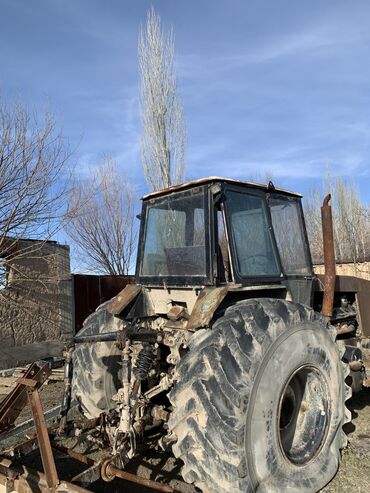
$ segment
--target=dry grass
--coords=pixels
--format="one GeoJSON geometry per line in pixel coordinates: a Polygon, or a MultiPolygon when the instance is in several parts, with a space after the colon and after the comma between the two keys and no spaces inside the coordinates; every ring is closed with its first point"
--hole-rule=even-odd
{"type": "Polygon", "coordinates": [[[331,483],[327,487],[322,490],[322,493],[341,493],[348,490],[352,493],[370,493],[370,388],[358,394],[349,402],[349,406],[352,412],[352,424],[349,431],[349,447],[343,452],[342,461],[338,473],[331,483]]]}

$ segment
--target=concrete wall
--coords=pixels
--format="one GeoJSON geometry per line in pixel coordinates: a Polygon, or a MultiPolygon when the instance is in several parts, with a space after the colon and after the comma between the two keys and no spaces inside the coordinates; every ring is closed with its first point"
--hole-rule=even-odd
{"type": "MultiPolygon", "coordinates": [[[[337,275],[341,275],[359,277],[365,279],[370,280],[370,260],[365,262],[359,262],[355,264],[353,263],[337,263],[336,267],[336,271],[337,275]]],[[[314,272],[318,274],[324,274],[324,265],[318,264],[320,265],[314,265],[314,272]]]]}
{"type": "Polygon", "coordinates": [[[46,356],[55,356],[60,354],[65,343],[72,335],[72,286],[70,268],[69,247],[53,242],[38,242],[23,240],[18,243],[17,250],[21,254],[15,255],[8,273],[8,280],[6,288],[0,290],[0,368],[13,367],[46,356]]]}

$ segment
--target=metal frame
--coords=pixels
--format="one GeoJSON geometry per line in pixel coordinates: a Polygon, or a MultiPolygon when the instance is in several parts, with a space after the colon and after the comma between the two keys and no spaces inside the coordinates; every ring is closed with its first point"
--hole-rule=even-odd
{"type": "MultiPolygon", "coordinates": [[[[115,467],[111,457],[101,461],[97,461],[53,442],[50,438],[38,390],[49,375],[51,371],[47,364],[41,368],[34,362],[26,372],[24,377],[17,380],[17,385],[1,403],[0,426],[1,434],[7,433],[9,429],[14,428],[14,421],[27,403],[27,397],[32,411],[35,428],[35,434],[24,442],[6,451],[0,457],[0,484],[5,485],[7,491],[18,491],[24,493],[38,491],[42,493],[55,493],[68,491],[72,493],[88,493],[86,489],[80,487],[75,481],[83,483],[93,482],[101,477],[105,481],[111,481],[117,477],[165,493],[173,493],[173,488],[169,485],[143,478],[115,467]],[[58,476],[53,453],[53,449],[89,466],[86,470],[74,477],[71,482],[61,480],[58,476]],[[13,457],[18,458],[35,450],[37,441],[40,452],[44,473],[32,469],[12,462],[13,457]]],[[[66,375],[70,372],[66,369],[66,375]]]]}
{"type": "MultiPolygon", "coordinates": [[[[18,379],[15,387],[1,403],[0,428],[3,433],[14,427],[14,422],[27,402],[26,397],[31,407],[42,462],[45,473],[46,491],[55,491],[60,482],[58,476],[51,447],[45,419],[38,390],[49,375],[51,370],[47,364],[41,368],[34,362],[26,372],[24,377],[18,379]]],[[[8,469],[12,465],[1,460],[2,465],[7,464],[8,469]]]]}
{"type": "Polygon", "coordinates": [[[281,285],[286,277],[283,272],[282,265],[272,225],[271,216],[267,201],[266,192],[256,189],[234,185],[223,185],[223,202],[225,210],[226,228],[230,246],[232,267],[235,282],[244,285],[254,285],[278,282],[281,285]],[[265,275],[255,276],[243,276],[239,273],[237,258],[237,254],[230,222],[230,213],[227,201],[227,195],[230,191],[261,198],[265,207],[266,217],[268,223],[270,236],[275,257],[277,262],[277,266],[281,274],[274,276],[265,275]]]}
{"type": "MultiPolygon", "coordinates": [[[[287,278],[296,279],[300,279],[307,278],[307,276],[313,277],[314,276],[312,259],[304,216],[301,198],[287,195],[276,192],[266,194],[266,198],[269,209],[271,211],[270,199],[277,199],[289,201],[293,202],[298,205],[299,222],[305,255],[306,263],[309,271],[305,274],[292,274],[284,273],[287,278]]],[[[271,219],[271,225],[272,223],[272,217],[271,219]]]]}
{"type": "Polygon", "coordinates": [[[215,201],[212,189],[215,185],[219,186],[221,197],[220,204],[224,218],[226,233],[229,241],[231,274],[234,282],[243,285],[254,285],[270,283],[284,284],[284,281],[298,279],[306,280],[313,277],[313,268],[300,196],[283,190],[239,182],[234,182],[230,180],[214,179],[190,185],[186,188],[176,187],[160,194],[144,198],[141,218],[146,218],[148,205],[165,201],[173,194],[180,197],[187,197],[196,191],[203,189],[205,193],[206,251],[206,276],[144,276],[140,274],[143,256],[144,241],[147,221],[141,220],[136,271],[136,283],[146,286],[182,287],[187,286],[198,287],[214,285],[218,284],[218,266],[216,256],[216,234],[215,201]],[[227,198],[227,191],[233,191],[257,196],[263,199],[274,254],[281,274],[274,276],[243,276],[238,272],[237,257],[232,233],[230,225],[227,198]],[[293,200],[298,203],[301,227],[307,264],[310,271],[309,275],[288,275],[284,272],[272,224],[269,200],[272,195],[293,200]]]}

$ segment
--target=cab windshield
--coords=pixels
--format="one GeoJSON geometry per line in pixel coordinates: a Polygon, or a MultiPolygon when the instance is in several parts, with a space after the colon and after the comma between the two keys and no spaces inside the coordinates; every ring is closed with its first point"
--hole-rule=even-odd
{"type": "Polygon", "coordinates": [[[192,276],[203,277],[207,276],[206,261],[206,210],[205,190],[201,188],[186,193],[168,196],[149,203],[146,207],[144,241],[140,272],[141,276],[187,277],[192,276]]]}

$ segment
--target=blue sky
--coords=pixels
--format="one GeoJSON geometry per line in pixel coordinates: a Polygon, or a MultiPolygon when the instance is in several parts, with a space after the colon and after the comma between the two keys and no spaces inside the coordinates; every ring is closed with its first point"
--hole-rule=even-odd
{"type": "Polygon", "coordinates": [[[145,23],[147,9],[153,4],[166,27],[173,25],[176,38],[176,59],[179,90],[183,100],[188,130],[187,175],[193,178],[210,175],[222,175],[236,178],[265,180],[266,174],[272,175],[276,184],[303,193],[320,181],[328,166],[334,175],[357,179],[364,200],[370,201],[370,62],[370,1],[299,1],[200,0],[0,0],[0,90],[6,98],[21,95],[33,108],[51,108],[75,150],[75,159],[80,170],[86,174],[102,154],[110,154],[118,160],[136,187],[138,194],[146,192],[140,161],[140,128],[138,92],[137,41],[140,25],[145,23]]]}

